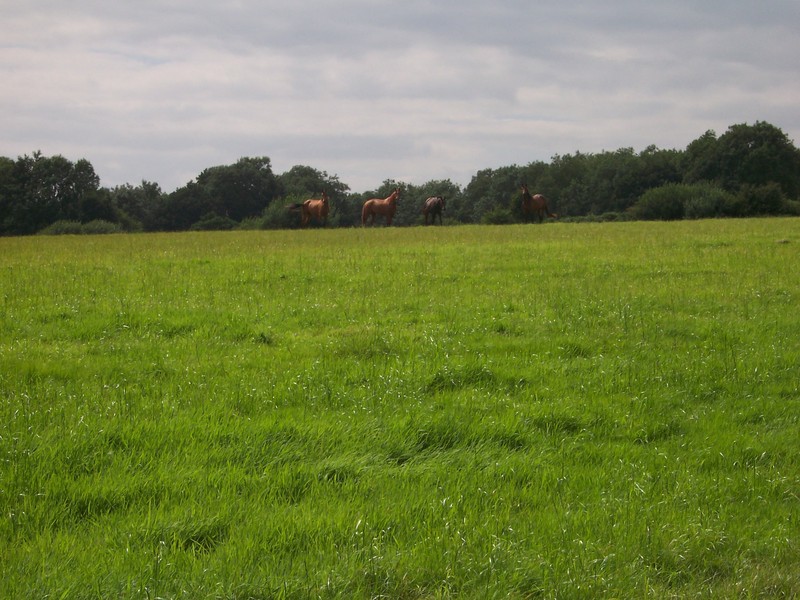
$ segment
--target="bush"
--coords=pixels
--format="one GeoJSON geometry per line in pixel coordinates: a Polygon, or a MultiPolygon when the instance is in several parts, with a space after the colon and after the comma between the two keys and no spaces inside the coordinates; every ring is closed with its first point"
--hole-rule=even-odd
{"type": "Polygon", "coordinates": [[[747,216],[766,215],[774,215],[784,213],[787,207],[786,200],[780,186],[776,183],[771,183],[761,186],[754,186],[746,185],[741,188],[738,195],[738,200],[742,207],[743,214],[747,216]]]}
{"type": "Polygon", "coordinates": [[[123,231],[122,227],[119,224],[100,219],[96,219],[82,225],[81,228],[81,233],[86,234],[106,234],[119,233],[123,231]]]}
{"type": "Polygon", "coordinates": [[[39,234],[44,235],[77,235],[82,233],[82,227],[80,222],[68,220],[59,220],[39,231],[39,234]]]}
{"type": "Polygon", "coordinates": [[[631,209],[631,213],[636,219],[651,220],[673,220],[685,218],[692,219],[741,216],[743,212],[741,199],[710,183],[704,182],[696,184],[669,184],[648,190],[631,209]]]}
{"type": "Polygon", "coordinates": [[[690,193],[684,202],[684,213],[686,218],[693,219],[740,216],[741,211],[736,198],[724,190],[710,184],[699,184],[685,187],[690,188],[690,193]]]}
{"type": "Polygon", "coordinates": [[[517,222],[512,213],[511,210],[505,208],[497,207],[483,215],[481,219],[482,224],[500,225],[501,224],[511,224],[517,222]]]}
{"type": "Polygon", "coordinates": [[[94,220],[84,224],[77,221],[67,220],[61,220],[55,222],[41,230],[38,234],[45,235],[66,235],[95,234],[103,234],[118,233],[122,231],[122,227],[118,224],[104,220],[94,220]]]}
{"type": "Polygon", "coordinates": [[[264,229],[264,221],[263,217],[249,217],[244,219],[239,223],[238,228],[240,230],[257,230],[264,229]]]}
{"type": "Polygon", "coordinates": [[[635,218],[646,220],[678,220],[684,218],[684,203],[690,196],[690,186],[675,184],[669,184],[651,189],[644,193],[636,204],[632,207],[631,211],[635,218]]]}
{"type": "Polygon", "coordinates": [[[224,217],[212,212],[205,215],[198,221],[192,225],[190,229],[193,231],[212,231],[231,230],[237,227],[238,223],[234,220],[228,217],[224,217]]]}
{"type": "Polygon", "coordinates": [[[277,229],[294,228],[299,227],[301,218],[299,211],[292,212],[286,207],[299,200],[285,199],[276,199],[263,211],[262,228],[267,229],[277,229]]]}

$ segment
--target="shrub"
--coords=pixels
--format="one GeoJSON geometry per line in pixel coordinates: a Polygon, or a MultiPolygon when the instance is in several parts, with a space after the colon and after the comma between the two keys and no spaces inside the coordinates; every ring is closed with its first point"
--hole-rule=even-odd
{"type": "Polygon", "coordinates": [[[635,218],[647,220],[673,220],[685,218],[692,219],[741,216],[743,212],[741,199],[708,182],[703,182],[696,184],[669,184],[648,190],[631,209],[631,213],[635,218]]]}
{"type": "Polygon", "coordinates": [[[39,232],[42,235],[69,235],[92,234],[103,234],[118,233],[124,231],[119,224],[104,220],[97,219],[84,224],[77,221],[67,220],[63,220],[57,221],[46,227],[39,232]]]}
{"type": "Polygon", "coordinates": [[[264,221],[263,217],[249,217],[242,220],[239,224],[237,229],[244,230],[258,230],[264,228],[264,221]]]}
{"type": "Polygon", "coordinates": [[[491,224],[495,225],[504,224],[511,224],[517,222],[510,210],[505,208],[497,207],[483,215],[481,219],[481,224],[491,224]]]}
{"type": "Polygon", "coordinates": [[[42,235],[77,235],[82,233],[81,223],[77,221],[65,220],[61,220],[55,222],[41,230],[38,232],[42,235]]]}
{"type": "Polygon", "coordinates": [[[192,225],[190,229],[194,231],[208,231],[231,230],[237,227],[238,223],[234,220],[228,217],[221,216],[213,212],[205,215],[198,221],[192,225]]]}
{"type": "Polygon", "coordinates": [[[297,200],[289,199],[276,199],[263,211],[262,228],[267,229],[279,229],[299,227],[300,221],[300,216],[299,211],[295,212],[289,211],[287,207],[297,200]]]}
{"type": "Polygon", "coordinates": [[[754,186],[746,185],[741,188],[738,195],[738,200],[743,208],[743,214],[747,216],[762,215],[772,215],[784,213],[786,209],[786,199],[778,183],[770,183],[762,186],[754,186]]]}
{"type": "Polygon", "coordinates": [[[651,189],[644,193],[639,200],[632,208],[631,212],[636,218],[646,220],[675,220],[682,219],[684,215],[684,203],[690,197],[689,186],[677,184],[668,184],[663,186],[651,189]]]}
{"type": "Polygon", "coordinates": [[[724,190],[710,184],[698,184],[690,186],[686,186],[690,192],[684,202],[684,216],[689,219],[739,216],[741,212],[736,198],[724,190]]]}
{"type": "Polygon", "coordinates": [[[96,219],[82,225],[81,228],[81,233],[86,234],[104,234],[119,233],[123,231],[122,227],[119,224],[104,220],[96,219]]]}

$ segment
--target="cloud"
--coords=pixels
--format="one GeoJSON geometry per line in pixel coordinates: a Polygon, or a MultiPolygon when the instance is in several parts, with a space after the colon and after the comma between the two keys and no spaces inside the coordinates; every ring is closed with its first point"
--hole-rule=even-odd
{"type": "Polygon", "coordinates": [[[356,191],[373,189],[389,178],[414,183],[447,177],[464,186],[479,169],[548,159],[555,154],[656,146],[682,148],[709,128],[722,132],[731,124],[767,120],[794,137],[800,132],[800,117],[794,107],[800,88],[794,64],[800,45],[792,28],[800,13],[795,2],[781,0],[758,6],[746,1],[646,3],[616,0],[602,4],[566,0],[556,3],[409,0],[403,3],[370,0],[212,3],[179,1],[126,3],[88,2],[59,3],[36,0],[9,6],[0,30],[0,75],[5,83],[0,96],[0,154],[11,157],[36,151],[90,160],[106,186],[155,180],[166,192],[186,183],[208,166],[231,163],[243,156],[269,156],[277,173],[303,163],[336,175],[356,191]]]}

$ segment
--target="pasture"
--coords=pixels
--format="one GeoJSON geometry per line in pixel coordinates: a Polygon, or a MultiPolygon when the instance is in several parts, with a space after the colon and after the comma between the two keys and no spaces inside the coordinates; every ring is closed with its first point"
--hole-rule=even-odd
{"type": "Polygon", "coordinates": [[[800,588],[800,219],[762,219],[660,223],[566,224],[9,238],[0,241],[0,598],[533,598],[798,597],[800,588]]]}

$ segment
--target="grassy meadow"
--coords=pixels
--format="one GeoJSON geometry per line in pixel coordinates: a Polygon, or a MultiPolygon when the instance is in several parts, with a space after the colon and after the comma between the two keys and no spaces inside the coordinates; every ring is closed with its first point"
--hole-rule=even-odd
{"type": "Polygon", "coordinates": [[[0,598],[534,598],[799,597],[800,581],[800,219],[761,219],[662,223],[571,224],[0,238],[0,598]]]}

